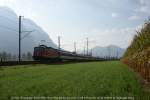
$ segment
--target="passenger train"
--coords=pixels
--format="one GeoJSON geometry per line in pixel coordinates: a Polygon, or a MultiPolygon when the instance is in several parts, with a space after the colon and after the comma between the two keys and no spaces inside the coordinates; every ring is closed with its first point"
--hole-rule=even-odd
{"type": "Polygon", "coordinates": [[[65,61],[63,60],[68,61],[91,61],[104,60],[103,58],[93,57],[88,55],[78,54],[74,52],[64,51],[66,50],[57,49],[50,47],[45,46],[47,45],[39,45],[39,46],[34,48],[33,59],[37,61],[65,61]]]}

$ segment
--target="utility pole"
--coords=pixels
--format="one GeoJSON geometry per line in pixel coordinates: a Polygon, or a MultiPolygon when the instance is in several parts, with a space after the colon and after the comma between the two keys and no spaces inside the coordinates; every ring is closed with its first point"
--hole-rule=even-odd
{"type": "Polygon", "coordinates": [[[19,16],[19,63],[21,60],[21,20],[22,16],[19,16]]]}
{"type": "Polygon", "coordinates": [[[86,38],[87,40],[87,56],[88,54],[88,38],[86,38]]]}
{"type": "Polygon", "coordinates": [[[108,47],[108,55],[109,61],[111,58],[111,54],[110,47],[108,47]]]}
{"type": "Polygon", "coordinates": [[[84,54],[85,57],[85,45],[84,43],[84,49],[83,47],[84,50],[83,52],[84,54]]]}
{"type": "Polygon", "coordinates": [[[118,53],[118,49],[117,48],[117,53],[116,58],[119,59],[118,53]]]}
{"type": "Polygon", "coordinates": [[[60,59],[60,48],[61,50],[60,45],[60,36],[58,36],[58,54],[60,59]]]}
{"type": "Polygon", "coordinates": [[[35,30],[29,31],[22,31],[22,26],[21,28],[22,24],[22,17],[24,16],[19,16],[19,55],[18,58],[20,63],[21,59],[21,40],[25,38],[27,36],[35,30]],[[29,32],[27,34],[22,37],[22,33],[25,32],[29,32]]]}
{"type": "Polygon", "coordinates": [[[58,50],[60,50],[60,36],[58,36],[58,50]]]}
{"type": "Polygon", "coordinates": [[[92,48],[91,50],[91,57],[92,55],[92,48]]]}
{"type": "Polygon", "coordinates": [[[76,42],[74,42],[74,49],[76,55],[76,42]]]}

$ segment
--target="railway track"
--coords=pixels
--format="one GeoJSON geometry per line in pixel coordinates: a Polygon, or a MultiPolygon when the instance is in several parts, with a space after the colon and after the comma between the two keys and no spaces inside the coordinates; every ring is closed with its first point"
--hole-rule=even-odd
{"type": "Polygon", "coordinates": [[[16,61],[2,61],[4,62],[0,62],[0,66],[11,66],[18,65],[22,65],[35,64],[39,64],[41,62],[35,61],[20,61],[22,62],[16,61]]]}
{"type": "Polygon", "coordinates": [[[20,61],[22,62],[16,61],[3,61],[5,62],[0,62],[0,67],[7,66],[11,66],[20,65],[24,65],[37,64],[47,64],[51,65],[62,64],[77,63],[82,62],[90,62],[88,61],[60,61],[62,62],[58,61],[57,62],[55,61],[56,62],[48,61],[20,61]]]}
{"type": "Polygon", "coordinates": [[[120,60],[118,59],[103,59],[101,60],[92,60],[94,61],[90,60],[64,60],[58,61],[60,60],[56,61],[19,61],[21,62],[17,61],[1,61],[0,63],[0,67],[7,66],[23,65],[37,64],[47,64],[51,65],[62,64],[77,63],[82,62],[90,62],[103,61],[117,60],[120,60]]]}

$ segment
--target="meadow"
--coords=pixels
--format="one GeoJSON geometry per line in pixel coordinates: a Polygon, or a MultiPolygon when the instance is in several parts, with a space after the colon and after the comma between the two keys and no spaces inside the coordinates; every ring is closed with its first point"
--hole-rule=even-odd
{"type": "Polygon", "coordinates": [[[107,61],[109,62],[103,61],[105,62],[96,62],[76,63],[72,64],[52,65],[41,64],[33,65],[21,65],[10,67],[4,68],[0,68],[0,100],[7,100],[13,97],[18,96],[51,96],[49,97],[58,96],[79,97],[83,96],[87,96],[91,97],[96,96],[96,97],[105,96],[138,96],[142,95],[142,90],[136,76],[134,72],[128,68],[128,66],[118,61],[107,61]]]}

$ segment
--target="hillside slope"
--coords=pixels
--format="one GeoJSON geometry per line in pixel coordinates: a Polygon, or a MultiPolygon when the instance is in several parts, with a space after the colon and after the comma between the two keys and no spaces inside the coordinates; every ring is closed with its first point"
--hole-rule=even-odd
{"type": "Polygon", "coordinates": [[[141,30],[137,32],[137,36],[136,34],[131,44],[126,51],[122,60],[124,62],[134,69],[136,71],[140,73],[143,77],[144,78],[148,81],[150,81],[150,20],[148,20],[144,25],[142,29],[141,30]]]}
{"type": "MultiPolygon", "coordinates": [[[[0,7],[0,52],[6,51],[6,52],[14,54],[18,54],[18,32],[19,28],[18,17],[16,13],[11,9],[7,7],[0,7]]],[[[28,35],[28,36],[22,40],[22,53],[27,52],[32,52],[34,47],[38,45],[40,45],[39,44],[41,40],[45,40],[46,41],[48,46],[56,47],[56,46],[49,37],[47,33],[40,27],[34,22],[32,20],[24,18],[22,18],[22,37],[26,36],[26,34],[28,34],[28,32],[23,32],[26,31],[33,31],[32,33],[28,35]]]]}

